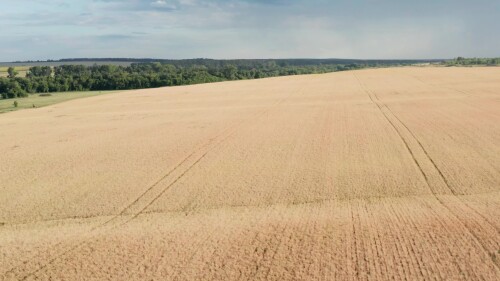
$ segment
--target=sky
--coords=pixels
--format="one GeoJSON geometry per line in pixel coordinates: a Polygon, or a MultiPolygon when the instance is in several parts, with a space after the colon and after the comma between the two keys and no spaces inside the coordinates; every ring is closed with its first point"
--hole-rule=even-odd
{"type": "Polygon", "coordinates": [[[500,57],[500,0],[285,0],[69,0],[0,0],[0,61],[37,60],[90,57],[95,58],[121,57],[178,59],[197,58],[231,59],[240,58],[346,58],[369,59],[420,59],[464,57],[500,57]]]}

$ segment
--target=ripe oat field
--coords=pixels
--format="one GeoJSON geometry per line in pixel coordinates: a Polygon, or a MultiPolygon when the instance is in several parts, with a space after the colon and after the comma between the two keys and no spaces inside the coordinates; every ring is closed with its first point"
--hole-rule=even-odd
{"type": "Polygon", "coordinates": [[[366,70],[120,92],[0,115],[0,280],[403,280],[498,280],[500,273],[500,72],[498,67],[453,68],[435,67],[406,67],[366,70]]]}

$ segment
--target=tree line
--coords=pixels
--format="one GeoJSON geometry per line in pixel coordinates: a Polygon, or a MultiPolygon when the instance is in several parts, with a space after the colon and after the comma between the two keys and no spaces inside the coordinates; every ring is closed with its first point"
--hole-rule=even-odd
{"type": "Polygon", "coordinates": [[[470,58],[458,57],[454,59],[446,61],[443,63],[447,66],[465,66],[484,65],[495,66],[500,65],[500,58],[470,58]]]}
{"type": "Polygon", "coordinates": [[[328,64],[329,60],[224,60],[194,59],[188,60],[138,63],[133,63],[129,66],[115,65],[61,65],[53,67],[49,66],[32,66],[27,72],[26,77],[18,77],[16,71],[11,67],[8,71],[8,77],[0,78],[0,94],[3,99],[24,97],[34,93],[111,90],[122,90],[184,85],[224,81],[262,78],[279,76],[320,73],[357,69],[371,67],[408,64],[413,61],[360,61],[356,63],[342,64],[328,64]]]}

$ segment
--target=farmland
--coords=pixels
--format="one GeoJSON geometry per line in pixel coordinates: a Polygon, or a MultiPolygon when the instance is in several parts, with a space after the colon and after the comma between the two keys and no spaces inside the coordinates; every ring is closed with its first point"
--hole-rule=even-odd
{"type": "Polygon", "coordinates": [[[117,91],[84,91],[80,92],[73,92],[69,93],[65,92],[45,94],[44,95],[34,94],[29,95],[27,98],[9,99],[0,99],[0,113],[4,113],[18,110],[23,109],[37,108],[46,106],[70,100],[75,99],[87,97],[91,97],[103,94],[112,93],[117,91]],[[15,100],[19,104],[16,108],[13,104],[15,100]]]}
{"type": "Polygon", "coordinates": [[[500,67],[403,67],[373,69],[118,92],[0,115],[0,280],[74,279],[145,280],[386,280],[497,280],[500,273],[500,67]]]}
{"type": "MultiPolygon", "coordinates": [[[[25,77],[30,66],[15,66],[14,68],[18,73],[17,75],[20,77],[25,77]]],[[[10,67],[5,66],[1,66],[1,63],[0,65],[0,77],[8,77],[8,68],[10,67]]]]}

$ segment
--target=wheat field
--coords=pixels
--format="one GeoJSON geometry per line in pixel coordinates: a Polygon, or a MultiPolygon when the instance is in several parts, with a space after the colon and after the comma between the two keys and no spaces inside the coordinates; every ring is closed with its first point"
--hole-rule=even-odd
{"type": "Polygon", "coordinates": [[[343,72],[130,91],[65,102],[41,108],[0,114],[0,280],[499,280],[500,273],[500,67],[453,68],[435,67],[404,67],[343,72]]]}

